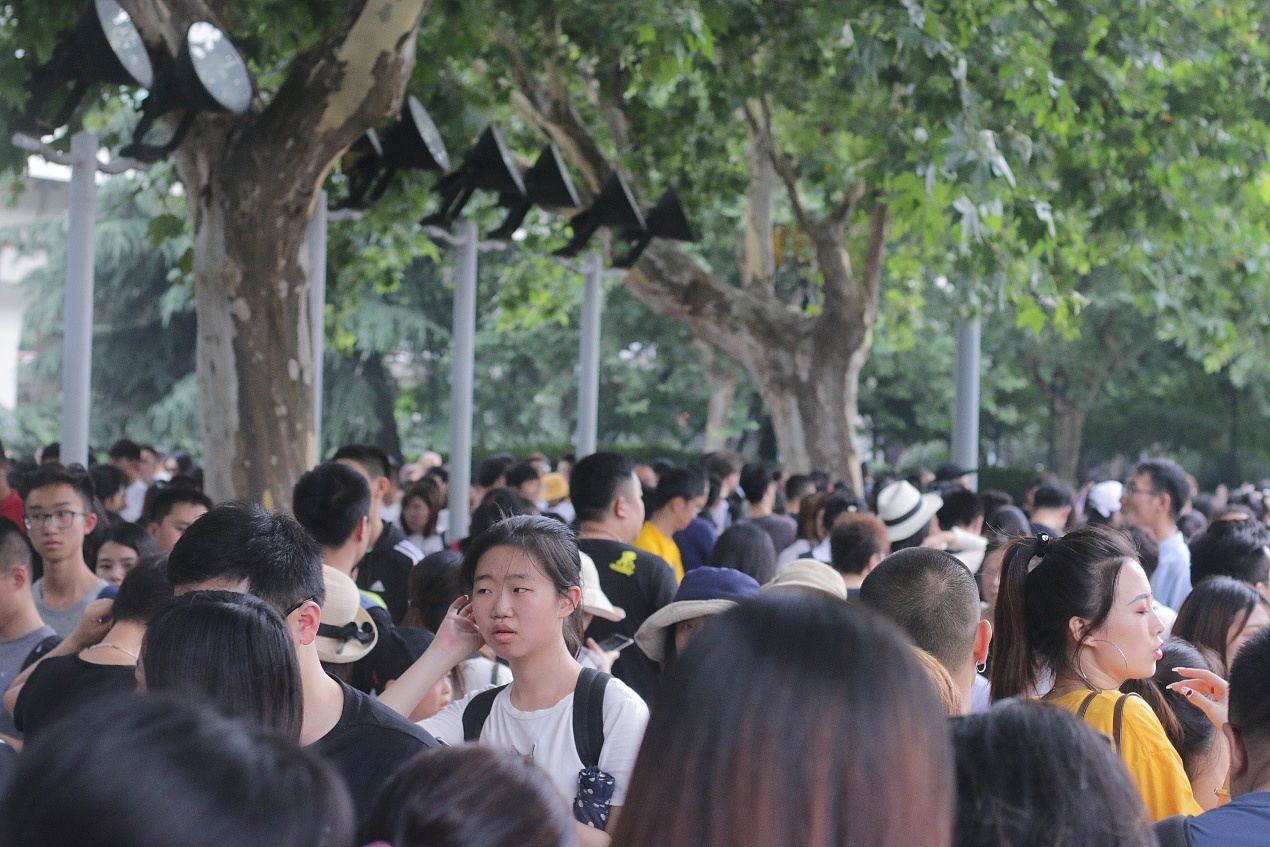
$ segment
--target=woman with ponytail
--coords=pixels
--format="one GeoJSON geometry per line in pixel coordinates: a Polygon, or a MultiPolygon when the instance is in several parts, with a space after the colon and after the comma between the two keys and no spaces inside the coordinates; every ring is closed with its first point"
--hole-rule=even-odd
{"type": "Polygon", "coordinates": [[[1014,540],[1006,551],[996,611],[993,664],[991,669],[992,699],[1037,696],[1082,718],[1089,726],[1111,738],[1143,797],[1153,821],[1179,813],[1200,813],[1180,758],[1151,707],[1137,695],[1122,695],[1118,689],[1128,680],[1151,678],[1162,655],[1164,626],[1152,609],[1150,584],[1126,535],[1110,527],[1086,526],[1056,540],[1046,535],[1014,540]]]}

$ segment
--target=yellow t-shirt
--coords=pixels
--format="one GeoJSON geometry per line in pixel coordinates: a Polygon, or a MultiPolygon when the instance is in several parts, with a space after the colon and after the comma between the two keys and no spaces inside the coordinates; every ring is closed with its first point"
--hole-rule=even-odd
{"type": "MultiPolygon", "coordinates": [[[[1121,756],[1144,801],[1151,819],[1155,821],[1177,814],[1199,815],[1203,810],[1194,798],[1191,786],[1179,755],[1168,739],[1157,717],[1148,704],[1138,696],[1129,696],[1124,705],[1121,735],[1121,756]]],[[[1115,704],[1121,695],[1120,691],[1103,691],[1093,700],[1084,716],[1085,722],[1092,728],[1112,738],[1115,704]]],[[[1077,690],[1047,701],[1075,715],[1089,691],[1077,690]]]]}
{"type": "Polygon", "coordinates": [[[674,572],[677,583],[682,581],[684,572],[680,550],[674,540],[663,533],[651,522],[645,522],[640,533],[634,542],[633,546],[660,557],[666,561],[674,572]]]}

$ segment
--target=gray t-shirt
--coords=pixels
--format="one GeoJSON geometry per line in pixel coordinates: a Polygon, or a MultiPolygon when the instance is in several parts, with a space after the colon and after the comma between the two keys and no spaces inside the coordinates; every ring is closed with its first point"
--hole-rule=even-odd
{"type": "MultiPolygon", "coordinates": [[[[45,639],[56,634],[52,628],[46,625],[40,627],[28,634],[9,641],[0,641],[0,691],[6,690],[21,671],[22,663],[36,646],[45,639]]],[[[12,717],[7,710],[0,709],[0,734],[20,737],[16,730],[12,717]]]]}
{"type": "Polygon", "coordinates": [[[65,638],[71,633],[79,622],[88,604],[99,597],[102,590],[108,587],[108,583],[102,580],[79,601],[64,609],[50,609],[44,603],[42,597],[42,578],[31,585],[36,607],[41,617],[60,637],[65,638]]]}

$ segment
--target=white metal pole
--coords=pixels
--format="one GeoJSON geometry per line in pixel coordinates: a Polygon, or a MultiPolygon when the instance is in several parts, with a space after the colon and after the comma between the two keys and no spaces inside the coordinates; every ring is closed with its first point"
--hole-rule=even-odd
{"type": "Polygon", "coordinates": [[[93,319],[95,206],[98,138],[86,130],[73,135],[71,145],[72,171],[69,189],[69,224],[64,316],[64,339],[62,369],[62,385],[61,456],[64,463],[88,464],[93,319]]]}
{"type": "MultiPolygon", "coordinates": [[[[956,388],[951,460],[964,468],[978,469],[978,451],[980,376],[981,319],[977,316],[958,321],[956,329],[956,388]]],[[[978,477],[977,472],[971,476],[972,487],[977,489],[978,477]]]]}
{"type": "Polygon", "coordinates": [[[311,460],[320,461],[323,455],[322,438],[324,355],[324,315],[326,288],[327,258],[327,191],[319,190],[313,213],[306,232],[306,239],[310,262],[310,291],[309,308],[312,360],[313,427],[316,456],[311,460]]]}
{"type": "Polygon", "coordinates": [[[579,459],[597,451],[601,319],[603,296],[602,280],[603,276],[602,255],[597,251],[588,254],[583,269],[585,282],[580,333],[580,358],[576,452],[579,459]]]}
{"type": "Polygon", "coordinates": [[[451,434],[449,469],[449,520],[447,537],[460,540],[468,534],[472,454],[472,427],[478,248],[478,233],[476,223],[462,220],[457,225],[452,347],[451,434]]]}

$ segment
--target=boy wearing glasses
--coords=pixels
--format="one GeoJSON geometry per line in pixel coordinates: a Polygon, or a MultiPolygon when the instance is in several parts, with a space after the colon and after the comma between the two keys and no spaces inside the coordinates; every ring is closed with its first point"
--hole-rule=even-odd
{"type": "Polygon", "coordinates": [[[24,523],[28,530],[30,541],[43,562],[43,576],[33,584],[32,591],[37,609],[45,622],[63,639],[75,628],[87,606],[108,584],[99,578],[86,563],[83,550],[85,536],[96,526],[97,517],[91,508],[95,497],[90,477],[86,473],[73,471],[59,465],[41,467],[27,482],[24,523]]]}

